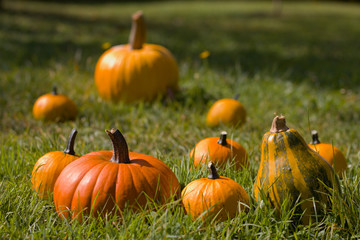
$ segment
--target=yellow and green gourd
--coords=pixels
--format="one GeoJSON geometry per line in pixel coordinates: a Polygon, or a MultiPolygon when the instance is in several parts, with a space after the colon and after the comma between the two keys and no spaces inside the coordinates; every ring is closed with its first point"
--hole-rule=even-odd
{"type": "Polygon", "coordinates": [[[318,214],[322,211],[324,206],[330,207],[331,203],[329,199],[331,189],[339,190],[339,184],[334,171],[330,164],[319,155],[309,148],[307,144],[298,132],[294,129],[289,129],[286,125],[285,118],[276,116],[273,121],[270,131],[265,134],[262,141],[261,152],[261,161],[254,187],[254,194],[256,199],[259,200],[264,197],[280,212],[282,205],[285,201],[294,206],[299,203],[295,210],[295,214],[303,223],[307,225],[316,213],[318,214]]]}

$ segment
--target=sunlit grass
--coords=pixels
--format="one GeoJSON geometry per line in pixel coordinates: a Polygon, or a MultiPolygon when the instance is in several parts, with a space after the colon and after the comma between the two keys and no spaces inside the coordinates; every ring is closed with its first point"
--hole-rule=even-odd
{"type": "Polygon", "coordinates": [[[0,238],[57,238],[161,239],[166,238],[190,239],[229,238],[249,239],[262,238],[272,239],[333,238],[359,237],[360,196],[359,187],[359,126],[360,118],[359,71],[360,53],[359,38],[360,6],[355,4],[323,3],[284,3],[283,15],[279,17],[272,16],[271,2],[210,1],[182,2],[178,1],[118,4],[69,4],[38,2],[5,1],[5,10],[0,16],[0,136],[0,238]],[[206,169],[194,169],[189,154],[191,148],[201,139],[217,135],[225,129],[231,138],[243,145],[249,154],[250,167],[241,171],[234,171],[230,165],[219,170],[219,174],[233,179],[242,185],[251,197],[251,210],[234,219],[221,223],[206,224],[200,220],[192,221],[175,200],[165,208],[157,205],[154,210],[135,213],[124,211],[121,222],[118,216],[110,216],[106,219],[90,219],[85,223],[59,220],[52,202],[39,200],[31,187],[30,176],[33,167],[38,158],[48,152],[65,149],[68,134],[73,127],[79,129],[74,151],[81,155],[94,151],[112,149],[104,129],[118,128],[123,132],[131,151],[152,155],[162,160],[174,171],[182,187],[195,179],[208,176],[206,169]],[[351,167],[341,182],[343,191],[341,207],[335,212],[328,214],[323,221],[311,227],[301,226],[289,229],[291,208],[279,217],[271,207],[258,204],[252,197],[252,189],[260,159],[260,147],[263,134],[270,129],[271,121],[275,114],[285,114],[289,127],[296,128],[308,143],[311,139],[310,130],[316,129],[324,142],[330,142],[343,150],[351,167]],[[131,13],[143,9],[148,25],[148,41],[166,46],[178,60],[180,71],[180,90],[172,102],[158,101],[131,105],[106,103],[98,97],[93,78],[93,72],[97,60],[106,47],[128,42],[131,13]],[[78,105],[80,114],[75,121],[62,123],[43,123],[32,118],[32,106],[38,96],[51,91],[53,85],[57,85],[59,91],[71,97],[78,105]],[[248,111],[247,123],[238,130],[224,126],[209,128],[205,126],[206,113],[212,103],[222,97],[232,97],[237,94],[248,111]]]}

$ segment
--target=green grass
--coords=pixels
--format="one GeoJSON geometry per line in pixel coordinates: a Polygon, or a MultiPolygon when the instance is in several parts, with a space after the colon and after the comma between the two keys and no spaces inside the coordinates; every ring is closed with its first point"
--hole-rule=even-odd
{"type": "Polygon", "coordinates": [[[360,5],[350,4],[310,2],[306,3],[284,3],[282,17],[273,17],[271,2],[178,1],[117,4],[61,4],[41,2],[25,2],[5,0],[5,10],[0,13],[0,197],[0,238],[26,239],[30,238],[79,239],[95,238],[122,239],[173,239],[215,239],[224,238],[271,239],[360,238],[359,144],[360,100],[360,44],[360,5]],[[341,183],[343,194],[337,210],[327,215],[324,220],[311,227],[305,226],[290,228],[289,209],[279,218],[269,206],[262,207],[252,198],[250,211],[226,222],[209,224],[198,220],[193,222],[174,201],[164,208],[156,205],[155,210],[138,213],[124,212],[123,221],[115,217],[108,219],[91,219],[84,224],[59,220],[52,202],[39,200],[32,189],[30,179],[32,169],[37,159],[47,152],[64,149],[67,137],[74,126],[79,132],[74,151],[80,154],[112,148],[104,131],[113,127],[119,128],[127,139],[130,150],[158,157],[170,166],[183,186],[198,178],[207,176],[206,172],[190,168],[189,150],[202,138],[219,135],[221,130],[227,130],[232,138],[242,144],[249,152],[250,168],[237,172],[230,168],[219,170],[220,175],[226,175],[241,184],[250,195],[259,164],[261,139],[264,133],[269,130],[274,113],[286,115],[289,126],[298,130],[308,143],[311,129],[318,129],[321,141],[334,143],[345,153],[350,167],[341,183]],[[99,98],[94,84],[93,73],[97,59],[102,53],[101,44],[108,41],[113,45],[127,43],[131,13],[143,9],[148,25],[148,42],[160,44],[170,49],[178,61],[180,69],[180,91],[173,102],[165,104],[160,101],[130,105],[106,103],[99,98]],[[71,97],[79,105],[80,114],[75,121],[62,123],[43,123],[32,118],[32,106],[38,96],[50,91],[55,83],[59,91],[71,97]],[[247,123],[238,130],[223,126],[211,129],[204,125],[207,110],[215,100],[240,94],[239,100],[245,105],[248,113],[247,123]],[[203,61],[198,55],[204,50],[210,50],[211,56],[203,61]]]}

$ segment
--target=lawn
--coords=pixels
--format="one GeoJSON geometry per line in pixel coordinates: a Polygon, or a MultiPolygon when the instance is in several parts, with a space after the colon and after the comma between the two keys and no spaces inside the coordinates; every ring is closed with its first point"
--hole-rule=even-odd
{"type": "Polygon", "coordinates": [[[167,1],[143,3],[70,4],[9,0],[4,2],[5,9],[0,14],[0,228],[1,239],[86,239],[91,238],[124,239],[213,239],[226,238],[267,239],[360,238],[360,170],[359,166],[360,98],[360,4],[350,3],[318,2],[284,2],[282,16],[273,16],[271,2],[245,1],[167,1]],[[193,220],[185,214],[177,200],[164,207],[157,206],[152,210],[135,213],[124,211],[122,218],[90,219],[84,223],[59,220],[52,201],[38,199],[31,185],[31,172],[37,159],[47,152],[64,149],[71,129],[77,127],[78,133],[75,152],[82,155],[94,151],[112,149],[105,130],[116,127],[122,131],[127,140],[130,150],[154,156],[165,162],[175,173],[182,187],[195,179],[208,176],[204,169],[194,169],[189,154],[192,147],[201,139],[218,135],[225,129],[232,139],[242,144],[248,152],[250,167],[237,172],[231,167],[220,169],[218,174],[231,178],[242,185],[252,198],[248,213],[242,213],[234,219],[218,223],[193,220]],[[278,217],[271,207],[261,205],[252,197],[252,188],[259,167],[262,136],[269,131],[274,114],[284,114],[289,127],[297,129],[308,143],[311,139],[310,130],[317,129],[322,141],[332,143],[343,151],[350,166],[340,183],[342,188],[342,203],[336,202],[339,207],[313,226],[292,226],[287,212],[278,217]],[[149,42],[162,45],[169,49],[178,61],[180,72],[180,90],[173,101],[165,102],[160,99],[150,103],[124,104],[112,104],[99,99],[93,77],[96,61],[104,51],[103,43],[114,45],[127,43],[132,13],[143,9],[148,27],[147,38],[149,42]],[[79,117],[74,121],[59,123],[48,123],[35,120],[32,115],[32,105],[39,96],[51,91],[54,84],[58,87],[58,91],[71,97],[79,107],[79,117]],[[206,114],[212,103],[221,98],[232,97],[237,94],[247,110],[247,123],[240,128],[220,127],[210,128],[205,125],[206,114]],[[211,55],[203,60],[198,54],[207,49],[211,55]]]}

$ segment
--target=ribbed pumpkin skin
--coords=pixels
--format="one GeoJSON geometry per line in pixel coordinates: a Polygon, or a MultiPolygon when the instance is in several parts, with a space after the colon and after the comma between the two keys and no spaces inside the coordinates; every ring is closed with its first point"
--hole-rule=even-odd
{"type": "Polygon", "coordinates": [[[333,166],[339,177],[342,177],[343,173],[345,172],[347,168],[347,164],[346,159],[344,155],[339,148],[328,143],[320,143],[318,144],[308,144],[311,149],[312,149],[329,162],[330,165],[333,166]]]}
{"type": "Polygon", "coordinates": [[[32,176],[31,180],[33,187],[37,193],[40,198],[48,198],[49,194],[53,192],[53,187],[54,189],[55,182],[63,169],[70,163],[79,158],[80,157],[76,155],[66,154],[62,151],[53,151],[55,152],[50,152],[39,158],[34,167],[32,172],[32,176]]]}
{"type": "Polygon", "coordinates": [[[197,143],[195,147],[191,151],[189,156],[194,158],[194,164],[196,167],[200,164],[206,164],[209,160],[217,164],[215,165],[220,167],[224,165],[229,161],[234,160],[236,169],[240,169],[244,167],[248,166],[247,155],[246,151],[243,146],[239,143],[230,139],[226,139],[228,145],[224,146],[216,142],[220,139],[217,137],[210,137],[204,139],[197,143]]]}
{"type": "Polygon", "coordinates": [[[212,105],[207,114],[206,121],[206,125],[212,127],[218,126],[221,123],[225,125],[234,127],[243,125],[246,121],[246,112],[245,108],[242,103],[235,99],[225,98],[226,99],[221,99],[217,101],[212,105]]]}
{"type": "Polygon", "coordinates": [[[138,153],[129,152],[129,156],[131,163],[115,163],[110,161],[114,151],[97,151],[85,155],[70,164],[62,171],[55,184],[54,191],[54,201],[56,209],[59,215],[65,218],[70,218],[69,208],[72,212],[72,217],[81,220],[81,212],[88,216],[90,212],[96,216],[101,213],[110,212],[116,204],[122,211],[127,204],[135,209],[146,207],[147,199],[145,194],[152,199],[157,200],[163,203],[180,192],[180,187],[177,179],[175,175],[168,166],[160,160],[150,156],[138,153]]]}
{"type": "MultiPolygon", "coordinates": [[[[189,183],[182,191],[181,196],[183,205],[187,213],[190,213],[194,220],[198,217],[205,211],[209,209],[209,211],[205,216],[211,218],[217,215],[216,220],[224,221],[235,217],[239,210],[238,207],[239,201],[249,206],[249,197],[245,190],[242,187],[242,186],[231,179],[223,176],[221,176],[217,179],[201,178],[189,183]]],[[[246,206],[240,205],[241,209],[245,209],[246,206]]]]}
{"type": "MultiPolygon", "coordinates": [[[[329,165],[330,164],[308,147],[304,140],[295,129],[288,129],[287,131],[276,133],[269,132],[264,135],[261,150],[261,161],[257,177],[254,186],[254,194],[256,199],[260,199],[260,188],[265,193],[272,204],[279,210],[286,197],[289,197],[290,201],[294,203],[301,194],[299,202],[314,197],[315,201],[326,204],[330,204],[327,194],[330,194],[325,188],[323,184],[331,188],[339,189],[339,184],[336,180],[333,168],[329,165]]],[[[310,215],[314,214],[313,201],[304,201],[296,211],[299,215],[306,209],[305,215],[302,220],[306,224],[310,221],[310,215]]]]}
{"type": "Polygon", "coordinates": [[[115,102],[121,101],[129,103],[141,100],[153,100],[157,95],[166,94],[168,89],[177,90],[179,76],[177,63],[171,53],[165,48],[159,45],[153,44],[144,44],[142,49],[131,49],[129,44],[126,44],[113,47],[104,53],[98,61],[95,70],[95,82],[99,94],[104,100],[115,102]]]}
{"type": "Polygon", "coordinates": [[[60,121],[60,122],[68,120],[75,120],[77,113],[77,107],[75,103],[71,99],[65,95],[48,93],[39,97],[34,104],[33,109],[33,114],[34,118],[38,120],[53,121],[60,121]]]}

